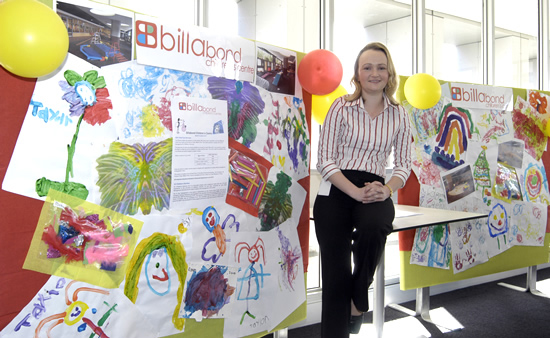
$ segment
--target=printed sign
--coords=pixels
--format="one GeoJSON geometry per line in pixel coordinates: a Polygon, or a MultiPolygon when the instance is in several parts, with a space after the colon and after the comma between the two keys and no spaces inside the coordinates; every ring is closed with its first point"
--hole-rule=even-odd
{"type": "Polygon", "coordinates": [[[454,106],[458,106],[466,108],[505,110],[512,98],[512,89],[508,88],[466,84],[460,83],[450,83],[448,88],[444,88],[444,96],[449,97],[452,101],[454,106]]]}
{"type": "Polygon", "coordinates": [[[237,36],[224,36],[203,27],[191,26],[178,26],[162,23],[156,18],[141,15],[137,15],[135,24],[137,59],[138,63],[167,68],[251,82],[254,80],[256,56],[254,42],[237,36]]]}

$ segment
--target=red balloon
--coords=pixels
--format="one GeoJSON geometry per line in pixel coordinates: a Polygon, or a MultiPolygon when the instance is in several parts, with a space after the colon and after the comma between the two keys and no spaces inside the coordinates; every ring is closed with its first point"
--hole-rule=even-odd
{"type": "Polygon", "coordinates": [[[305,55],[299,64],[297,73],[300,83],[305,90],[314,95],[325,95],[334,92],[339,86],[341,82],[343,74],[343,68],[341,63],[337,56],[329,50],[319,49],[310,52],[305,55]]]}

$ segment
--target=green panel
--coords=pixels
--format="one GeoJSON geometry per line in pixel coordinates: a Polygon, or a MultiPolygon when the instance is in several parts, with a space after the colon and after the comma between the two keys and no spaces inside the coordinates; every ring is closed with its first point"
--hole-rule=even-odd
{"type": "Polygon", "coordinates": [[[458,281],[511,270],[547,263],[549,262],[550,252],[550,235],[546,234],[544,246],[515,246],[489,259],[488,261],[456,274],[453,273],[452,269],[447,270],[430,267],[426,267],[414,264],[410,264],[411,251],[400,251],[401,272],[400,281],[400,286],[401,290],[406,290],[427,287],[440,284],[458,281]]]}

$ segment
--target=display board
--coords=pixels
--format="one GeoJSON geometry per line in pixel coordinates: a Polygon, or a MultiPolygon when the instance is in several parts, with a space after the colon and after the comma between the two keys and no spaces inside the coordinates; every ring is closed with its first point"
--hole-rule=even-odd
{"type": "Polygon", "coordinates": [[[435,107],[428,109],[416,109],[407,103],[403,90],[407,77],[401,77],[398,95],[409,114],[414,131],[413,172],[398,196],[400,204],[486,213],[487,219],[434,226],[399,233],[399,242],[401,262],[401,289],[405,290],[426,287],[549,262],[548,190],[547,172],[550,158],[546,150],[548,139],[546,130],[549,114],[546,109],[548,93],[515,88],[506,88],[440,81],[443,95],[435,107]]]}
{"type": "Polygon", "coordinates": [[[2,188],[0,194],[3,234],[0,238],[1,280],[0,328],[6,337],[18,337],[48,330],[59,337],[101,335],[194,337],[259,337],[306,318],[305,272],[307,268],[309,231],[309,180],[311,96],[302,90],[294,74],[304,54],[237,37],[226,37],[199,27],[181,27],[124,11],[124,15],[133,19],[137,40],[137,59],[118,40],[101,31],[78,34],[81,11],[87,1],[57,2],[71,27],[70,44],[89,47],[72,49],[61,69],[41,79],[23,79],[0,68],[0,88],[2,188]],[[166,34],[184,29],[203,50],[187,60],[148,45],[155,26],[158,40],[166,45],[166,34]],[[115,53],[96,58],[90,56],[101,52],[99,41],[115,53]],[[217,56],[209,55],[214,43],[217,56]]]}

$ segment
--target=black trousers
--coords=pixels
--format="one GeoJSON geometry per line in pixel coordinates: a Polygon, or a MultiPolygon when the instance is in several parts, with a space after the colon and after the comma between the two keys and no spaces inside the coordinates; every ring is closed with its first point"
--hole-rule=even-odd
{"type": "MultiPolygon", "coordinates": [[[[382,202],[364,204],[353,199],[332,185],[329,196],[317,196],[315,202],[313,211],[316,233],[320,248],[322,279],[322,338],[338,338],[349,337],[349,327],[351,299],[359,310],[364,312],[368,311],[368,289],[373,280],[375,270],[383,252],[387,237],[391,232],[395,211],[393,201],[389,198],[382,202]],[[354,265],[353,273],[351,266],[352,252],[354,265]]],[[[361,187],[367,182],[379,181],[384,184],[382,177],[366,172],[346,170],[341,172],[356,186],[361,187]]]]}

